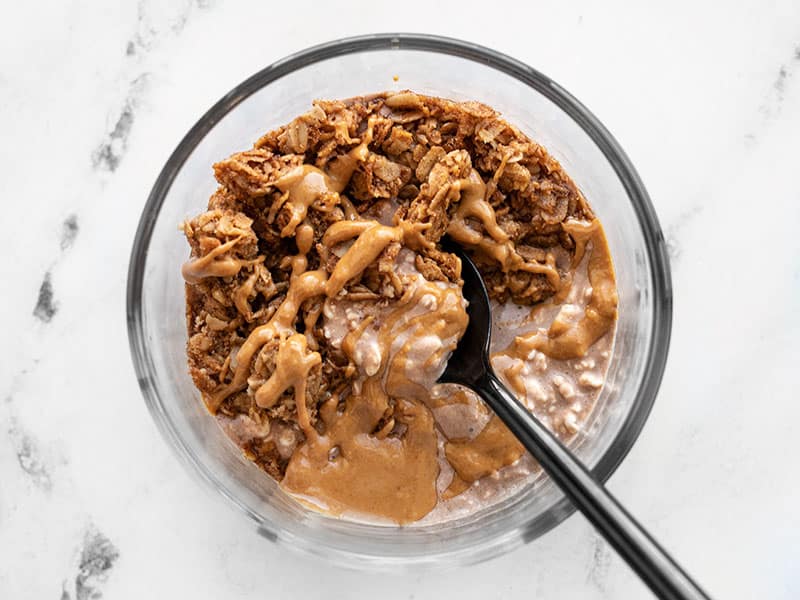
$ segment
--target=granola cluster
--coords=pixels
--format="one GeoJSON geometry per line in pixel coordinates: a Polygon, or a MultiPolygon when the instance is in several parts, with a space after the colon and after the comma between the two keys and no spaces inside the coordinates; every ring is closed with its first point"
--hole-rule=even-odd
{"type": "MultiPolygon", "coordinates": [[[[478,265],[493,299],[527,305],[539,303],[556,293],[559,280],[568,276],[565,265],[556,265],[552,251],[574,256],[575,241],[562,225],[569,219],[592,220],[592,212],[570,178],[544,149],[500,118],[494,110],[478,102],[455,102],[404,91],[338,101],[317,100],[309,112],[260,138],[251,149],[237,153],[213,166],[219,187],[209,200],[208,211],[183,224],[193,260],[185,266],[189,368],[194,381],[212,411],[232,419],[245,414],[262,432],[241,443],[247,455],[275,478],[281,479],[294,446],[302,440],[295,397],[288,389],[271,407],[258,406],[254,394],[276,370],[276,356],[284,338],[278,335],[267,340],[243,367],[240,350],[254,332],[268,324],[285,300],[294,274],[306,269],[332,273],[342,256],[342,246],[325,238],[331,225],[348,220],[369,220],[406,228],[406,238],[389,242],[371,264],[344,285],[338,296],[360,301],[391,302],[403,294],[403,284],[394,269],[394,261],[403,245],[415,251],[415,266],[428,281],[460,282],[460,264],[455,256],[441,250],[441,240],[446,234],[465,246],[478,265]],[[304,173],[324,173],[318,191],[301,202],[292,196],[296,179],[304,173]],[[464,194],[478,185],[481,206],[465,207],[464,194]],[[243,385],[232,385],[235,371],[248,372],[243,385]]],[[[319,353],[321,360],[307,372],[306,406],[313,427],[324,428],[318,411],[330,397],[345,398],[357,371],[343,351],[330,345],[322,330],[323,293],[302,300],[292,328],[305,336],[309,352],[319,353]]]]}

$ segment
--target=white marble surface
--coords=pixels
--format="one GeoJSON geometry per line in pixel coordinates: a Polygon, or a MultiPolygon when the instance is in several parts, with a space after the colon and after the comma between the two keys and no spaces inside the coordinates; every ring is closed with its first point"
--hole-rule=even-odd
{"type": "Polygon", "coordinates": [[[649,188],[670,243],[674,266],[675,324],[669,364],[656,406],[640,439],[609,486],[717,598],[800,598],[800,470],[798,463],[800,292],[800,5],[796,1],[711,3],[677,1],[646,9],[642,3],[537,3],[521,9],[479,2],[407,2],[381,8],[372,2],[331,2],[319,8],[300,2],[60,2],[9,3],[0,22],[0,201],[2,205],[0,406],[0,598],[356,598],[427,598],[439,594],[469,598],[648,598],[646,589],[579,515],[513,554],[465,570],[400,577],[349,572],[296,556],[259,538],[240,517],[190,479],[157,432],[141,399],[131,365],[125,326],[124,287],[131,240],[147,193],[168,154],[201,113],[241,79],[290,52],[334,37],[385,30],[413,30],[461,37],[496,48],[542,69],[584,101],[621,141],[649,188]]]}

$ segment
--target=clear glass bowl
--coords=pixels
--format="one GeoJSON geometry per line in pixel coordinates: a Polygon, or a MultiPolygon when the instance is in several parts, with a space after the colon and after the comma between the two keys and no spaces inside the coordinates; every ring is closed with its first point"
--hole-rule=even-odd
{"type": "Polygon", "coordinates": [[[183,282],[179,269],[189,250],[176,225],[203,210],[215,187],[211,164],[251,145],[263,133],[306,111],[314,98],[342,98],[391,89],[411,89],[425,94],[487,103],[549,150],[578,184],[604,224],[617,271],[620,300],[618,333],[607,382],[593,413],[588,433],[573,441],[573,449],[602,481],[608,478],[632,446],[650,411],[665,366],[671,325],[671,281],[663,237],[647,193],[626,155],[602,124],[563,88],[527,65],[483,47],[460,41],[423,35],[383,34],[346,39],[308,49],[271,65],[237,86],[200,118],[167,161],[150,194],[139,225],[131,256],[127,295],[127,316],[132,357],[146,402],[160,430],[189,469],[225,497],[254,523],[254,527],[264,538],[347,565],[361,564],[384,568],[473,563],[497,555],[540,536],[569,516],[575,509],[544,474],[525,489],[501,504],[465,518],[439,525],[399,527],[376,526],[332,518],[308,510],[286,496],[272,480],[244,458],[207,412],[187,372],[183,282]]]}

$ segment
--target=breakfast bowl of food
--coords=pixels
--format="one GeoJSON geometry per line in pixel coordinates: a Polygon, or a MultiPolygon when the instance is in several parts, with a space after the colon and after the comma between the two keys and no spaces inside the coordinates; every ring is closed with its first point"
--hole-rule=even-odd
{"type": "Polygon", "coordinates": [[[650,411],[666,362],[671,320],[671,286],[663,238],[645,189],[618,143],[589,111],[558,85],[524,64],[480,46],[434,36],[387,34],[350,38],[311,48],[267,67],[232,90],[197,122],[167,161],[147,201],[134,242],[128,280],[128,325],[133,359],[145,400],[161,432],[191,472],[226,498],[266,539],[343,564],[389,568],[467,564],[498,555],[545,533],[574,511],[571,504],[493,412],[471,390],[439,379],[469,322],[461,263],[451,244],[475,262],[491,301],[491,366],[516,397],[603,482],[631,448],[650,411]]]}

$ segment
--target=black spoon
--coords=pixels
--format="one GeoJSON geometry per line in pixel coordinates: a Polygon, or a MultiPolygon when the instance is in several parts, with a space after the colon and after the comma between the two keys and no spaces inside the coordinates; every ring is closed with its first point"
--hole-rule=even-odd
{"type": "Polygon", "coordinates": [[[444,249],[458,255],[462,262],[463,292],[468,304],[469,324],[439,381],[461,384],[475,391],[508,427],[573,503],[597,529],[660,599],[709,599],[704,592],[636,521],[570,451],[506,389],[494,373],[489,361],[489,352],[491,332],[491,313],[488,295],[481,276],[472,260],[457,245],[447,243],[444,249]]]}

